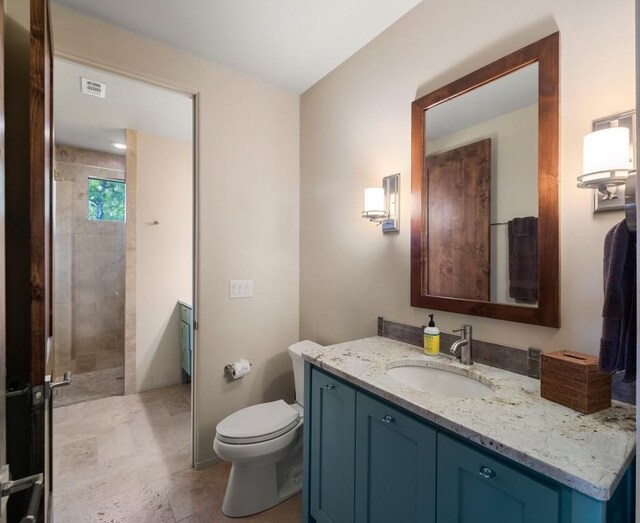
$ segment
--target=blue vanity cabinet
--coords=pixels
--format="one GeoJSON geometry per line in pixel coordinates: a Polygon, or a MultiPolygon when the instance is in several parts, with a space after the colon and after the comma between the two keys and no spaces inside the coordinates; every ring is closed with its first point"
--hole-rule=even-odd
{"type": "Polygon", "coordinates": [[[385,523],[389,522],[426,523],[630,523],[633,519],[635,499],[635,462],[630,465],[610,501],[602,501],[589,497],[491,451],[455,435],[337,377],[306,363],[305,368],[305,425],[303,523],[385,523]]]}
{"type": "Polygon", "coordinates": [[[435,523],[436,507],[436,442],[437,432],[433,429],[384,402],[376,400],[361,393],[356,394],[356,454],[355,521],[372,523],[407,522],[435,523]]]}
{"type": "Polygon", "coordinates": [[[354,521],[355,447],[355,423],[356,391],[351,387],[313,368],[311,372],[311,454],[309,459],[311,472],[310,513],[317,523],[349,523],[354,521]]]}
{"type": "Polygon", "coordinates": [[[538,481],[532,477],[491,457],[486,453],[479,451],[440,432],[438,439],[437,518],[439,522],[476,523],[560,523],[560,516],[562,489],[538,481]]]}
{"type": "Polygon", "coordinates": [[[179,342],[180,358],[182,373],[182,383],[187,383],[190,379],[192,371],[192,308],[183,302],[178,303],[180,313],[179,326],[179,342]]]}

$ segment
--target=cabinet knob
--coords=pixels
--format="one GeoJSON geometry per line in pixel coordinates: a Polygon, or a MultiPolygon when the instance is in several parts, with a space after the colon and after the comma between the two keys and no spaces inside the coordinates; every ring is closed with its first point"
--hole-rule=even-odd
{"type": "Polygon", "coordinates": [[[389,415],[385,415],[382,419],[383,422],[387,423],[391,423],[395,421],[395,418],[389,415]]]}
{"type": "Polygon", "coordinates": [[[331,384],[325,384],[323,388],[327,390],[334,390],[336,388],[335,385],[331,384]]]}
{"type": "Polygon", "coordinates": [[[481,466],[479,470],[479,475],[485,478],[490,479],[496,476],[496,473],[490,468],[485,466],[481,466]]]}

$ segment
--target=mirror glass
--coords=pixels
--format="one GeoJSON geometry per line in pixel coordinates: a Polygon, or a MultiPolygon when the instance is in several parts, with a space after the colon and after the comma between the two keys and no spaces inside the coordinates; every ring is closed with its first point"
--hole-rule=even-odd
{"type": "Polygon", "coordinates": [[[424,187],[430,212],[424,214],[428,249],[425,261],[425,294],[534,307],[538,304],[537,255],[538,180],[538,63],[533,63],[428,109],[424,119],[425,152],[424,187]]]}
{"type": "Polygon", "coordinates": [[[559,33],[554,33],[476,70],[415,100],[412,105],[411,306],[554,327],[560,326],[558,155],[559,143],[559,33]]]}

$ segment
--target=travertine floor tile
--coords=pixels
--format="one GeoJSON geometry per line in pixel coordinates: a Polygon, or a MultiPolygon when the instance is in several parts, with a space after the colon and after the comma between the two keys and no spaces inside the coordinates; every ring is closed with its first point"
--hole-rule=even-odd
{"type": "Polygon", "coordinates": [[[252,523],[299,523],[301,518],[301,493],[271,509],[243,518],[231,518],[224,516],[221,509],[222,501],[205,509],[182,520],[178,520],[179,523],[217,523],[221,522],[252,523]]]}
{"type": "Polygon", "coordinates": [[[220,502],[224,495],[224,486],[228,476],[225,470],[218,467],[212,467],[201,471],[197,471],[193,469],[185,470],[162,479],[166,491],[175,517],[179,520],[220,502]]]}
{"type": "Polygon", "coordinates": [[[98,462],[101,463],[107,462],[115,458],[132,454],[136,451],[136,447],[134,443],[134,437],[130,429],[127,425],[112,426],[110,430],[106,431],[97,437],[98,445],[98,462]]]}
{"type": "Polygon", "coordinates": [[[119,457],[103,463],[91,464],[69,468],[62,468],[54,453],[54,486],[56,494],[65,491],[75,491],[92,482],[101,481],[106,483],[117,482],[123,475],[138,477],[138,469],[136,461],[136,454],[132,454],[119,457]]]}
{"type": "Polygon", "coordinates": [[[179,397],[163,399],[162,401],[170,415],[182,413],[190,413],[190,403],[189,399],[183,396],[177,396],[179,397]]]}
{"type": "Polygon", "coordinates": [[[98,449],[97,437],[89,437],[60,447],[57,451],[57,458],[56,460],[59,470],[72,470],[77,467],[81,467],[85,465],[95,465],[98,461],[97,449],[98,449]]]}
{"type": "Polygon", "coordinates": [[[142,481],[153,481],[181,471],[191,469],[191,445],[188,444],[181,447],[175,447],[166,445],[149,447],[143,452],[138,452],[135,456],[136,462],[142,481]]]}
{"type": "Polygon", "coordinates": [[[301,495],[297,496],[271,509],[248,518],[236,519],[227,518],[222,514],[221,507],[231,464],[223,462],[202,471],[191,469],[190,385],[176,385],[131,396],[115,396],[54,409],[54,522],[59,523],[170,523],[175,522],[194,523],[231,521],[273,523],[297,523],[300,519],[301,495]]]}
{"type": "Polygon", "coordinates": [[[159,523],[173,523],[175,520],[164,489],[160,481],[142,486],[138,489],[112,499],[99,505],[97,512],[97,522],[106,522],[159,523]]]}
{"type": "Polygon", "coordinates": [[[137,523],[141,522],[152,523],[173,523],[175,519],[161,483],[156,482],[146,485],[141,485],[120,493],[110,498],[104,498],[88,503],[83,502],[73,503],[54,511],[55,522],[74,523],[137,523]]]}
{"type": "MultiPolygon", "coordinates": [[[[54,515],[59,513],[64,514],[78,512],[83,513],[87,518],[97,515],[100,504],[106,500],[115,500],[126,497],[130,492],[139,490],[142,486],[136,469],[123,474],[104,476],[100,478],[74,484],[64,489],[59,489],[54,486],[53,500],[54,504],[54,515]]],[[[59,522],[66,520],[58,518],[59,522]]]]}

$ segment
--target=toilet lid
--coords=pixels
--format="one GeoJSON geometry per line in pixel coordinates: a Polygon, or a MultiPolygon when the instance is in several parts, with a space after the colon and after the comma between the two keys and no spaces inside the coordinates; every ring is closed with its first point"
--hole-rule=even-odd
{"type": "Polygon", "coordinates": [[[281,399],[273,402],[254,405],[240,410],[228,416],[217,425],[216,430],[219,440],[230,443],[254,443],[271,439],[287,432],[297,425],[300,416],[297,411],[281,399]]]}

